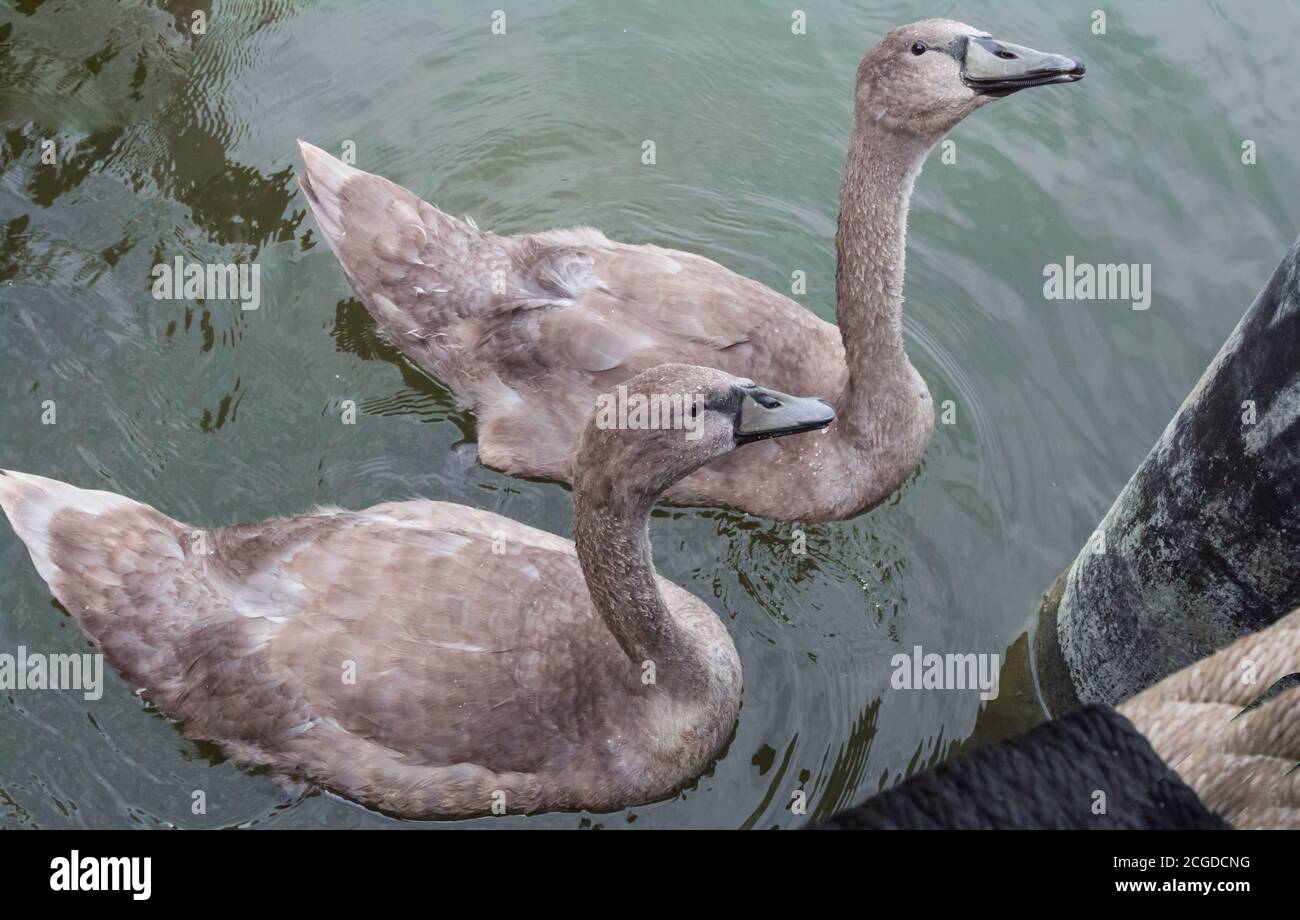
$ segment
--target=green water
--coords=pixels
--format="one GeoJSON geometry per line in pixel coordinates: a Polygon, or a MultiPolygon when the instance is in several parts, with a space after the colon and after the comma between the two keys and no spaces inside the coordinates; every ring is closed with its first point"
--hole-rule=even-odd
{"type": "MultiPolygon", "coordinates": [[[[836,201],[857,61],[888,27],[933,14],[962,19],[1008,40],[1084,57],[1089,75],[1080,85],[1028,91],[982,110],[955,130],[956,163],[932,156],[918,183],[911,218],[905,327],[909,351],[937,401],[954,400],[956,424],[939,427],[920,473],[886,506],[847,522],[808,528],[808,556],[790,555],[790,526],[709,510],[659,514],[652,527],[659,570],[711,604],[737,643],[746,675],[739,729],[715,768],[672,800],[613,814],[484,819],[490,826],[791,827],[862,798],[947,755],[973,732],[980,702],[975,693],[893,691],[890,658],[902,650],[1006,653],[1058,571],[1071,559],[1289,245],[1300,223],[1300,84],[1295,81],[1300,2],[1112,2],[1105,35],[1092,34],[1093,2],[802,2],[808,34],[791,35],[789,3],[532,2],[508,7],[506,35],[490,34],[491,3],[0,3],[0,465],[123,493],[200,526],[415,496],[456,500],[568,535],[567,490],[448,462],[449,451],[473,437],[473,419],[379,337],[308,216],[294,179],[298,136],[335,151],[355,141],[358,164],[502,234],[587,222],[620,239],[693,249],[780,290],[806,271],[808,308],[832,319],[836,201]],[[256,261],[261,267],[262,308],[152,300],[149,268],[178,255],[204,262],[256,261]],[[1044,300],[1043,267],[1072,255],[1077,261],[1150,263],[1153,305],[1044,300]],[[347,399],[360,407],[355,427],[338,423],[347,399]],[[641,165],[642,140],[655,140],[657,164],[641,165]],[[191,34],[192,10],[206,13],[207,34],[191,34]],[[58,163],[41,164],[44,139],[55,140],[58,163]],[[794,790],[805,790],[808,815],[791,813],[794,790]],[[41,424],[43,401],[55,400],[57,424],[41,424]],[[1257,164],[1240,162],[1245,139],[1256,142],[1257,164]]],[[[71,693],[0,691],[0,826],[384,826],[399,823],[327,794],[298,797],[191,741],[111,674],[98,702],[71,693]],[[206,793],[207,814],[192,814],[193,791],[206,793]]],[[[86,651],[77,627],[55,604],[8,525],[0,526],[0,650],[86,651]]]]}

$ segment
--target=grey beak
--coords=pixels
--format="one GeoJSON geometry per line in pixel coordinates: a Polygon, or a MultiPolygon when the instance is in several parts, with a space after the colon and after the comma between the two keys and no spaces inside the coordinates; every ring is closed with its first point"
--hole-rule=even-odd
{"type": "Polygon", "coordinates": [[[962,81],[975,92],[982,95],[1004,96],[1029,87],[1075,82],[1084,78],[1085,64],[1077,58],[1043,52],[981,36],[971,36],[966,39],[962,63],[962,81]]]}
{"type": "Polygon", "coordinates": [[[835,419],[834,411],[828,403],[819,398],[799,397],[755,386],[741,388],[741,403],[735,426],[735,440],[738,445],[760,440],[804,432],[825,427],[835,419]]]}

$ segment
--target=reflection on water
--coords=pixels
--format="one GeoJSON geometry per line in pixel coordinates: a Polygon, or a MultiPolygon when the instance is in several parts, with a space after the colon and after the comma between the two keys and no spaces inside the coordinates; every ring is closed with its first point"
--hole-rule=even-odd
{"type": "MultiPolygon", "coordinates": [[[[796,268],[808,274],[807,307],[832,317],[836,200],[858,58],[890,26],[926,15],[953,15],[1015,41],[1075,52],[1089,61],[1086,82],[999,102],[957,128],[957,163],[930,160],[914,199],[905,324],[910,353],[939,404],[953,400],[955,423],[940,426],[921,471],[885,506],[851,521],[802,528],[718,511],[663,509],[651,522],[659,570],[710,603],[734,636],[746,671],[741,718],[723,758],[673,800],[613,814],[483,820],[493,826],[799,826],[1033,718],[1021,689],[982,713],[975,693],[893,691],[890,658],[914,647],[1024,658],[1020,636],[1043,591],[1076,550],[1273,267],[1295,231],[1300,89],[1288,79],[1298,6],[1260,0],[1246,17],[1218,2],[1119,3],[1105,37],[1090,34],[1092,4],[936,2],[805,2],[810,34],[792,37],[787,7],[563,1],[510,12],[508,35],[492,37],[476,4],[253,2],[19,3],[0,8],[0,116],[0,464],[123,492],[201,526],[414,496],[458,500],[568,535],[569,492],[555,484],[507,478],[470,462],[475,420],[380,337],[306,215],[295,177],[298,136],[336,151],[352,140],[360,164],[502,234],[589,222],[616,238],[690,248],[782,290],[796,268]],[[1042,267],[1072,254],[1078,261],[1152,263],[1155,297],[1151,310],[1042,300],[1042,267]],[[256,261],[262,268],[262,306],[152,300],[149,268],[177,257],[204,262],[256,261]],[[359,407],[356,427],[337,423],[344,399],[359,407]],[[659,163],[641,166],[640,143],[655,139],[659,163]],[[1240,143],[1257,143],[1258,166],[1240,164],[1240,143]],[[43,401],[58,405],[57,425],[40,424],[43,401]]],[[[5,693],[0,706],[0,823],[12,826],[385,826],[393,819],[235,767],[215,746],[190,742],[114,676],[97,704],[56,694],[5,693]],[[207,814],[191,814],[193,790],[206,791],[207,814]]],[[[0,528],[0,644],[80,652],[86,641],[53,602],[9,528],[0,528]]]]}

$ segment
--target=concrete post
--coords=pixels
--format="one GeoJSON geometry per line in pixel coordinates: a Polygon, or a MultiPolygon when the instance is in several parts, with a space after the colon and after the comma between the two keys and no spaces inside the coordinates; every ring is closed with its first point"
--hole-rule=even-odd
{"type": "Polygon", "coordinates": [[[1300,350],[1300,243],[1298,239],[1104,518],[1096,532],[1047,600],[1034,646],[1041,694],[1055,711],[1090,702],[1117,704],[1167,675],[1268,624],[1300,605],[1300,350]]]}

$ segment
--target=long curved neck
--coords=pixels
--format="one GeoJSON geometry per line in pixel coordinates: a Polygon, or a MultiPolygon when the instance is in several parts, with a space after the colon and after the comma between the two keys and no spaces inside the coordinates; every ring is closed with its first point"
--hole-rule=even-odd
{"type": "Polygon", "coordinates": [[[704,692],[710,683],[705,650],[694,647],[686,630],[671,614],[656,583],[648,531],[649,515],[655,499],[631,493],[626,484],[627,470],[612,464],[583,463],[573,485],[574,529],[577,554],[594,604],[644,683],[652,672],[654,685],[674,693],[696,695],[704,692]]]}
{"type": "Polygon", "coordinates": [[[852,433],[871,429],[869,420],[881,418],[881,402],[900,391],[912,374],[903,346],[901,315],[908,211],[914,183],[930,145],[914,138],[885,131],[868,118],[857,115],[854,122],[840,195],[840,208],[837,232],[837,319],[846,351],[848,383],[836,406],[840,426],[852,433]]]}

